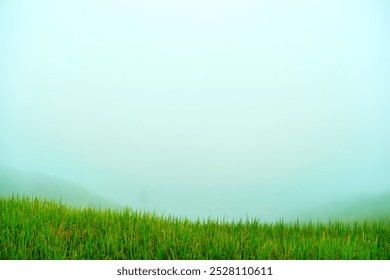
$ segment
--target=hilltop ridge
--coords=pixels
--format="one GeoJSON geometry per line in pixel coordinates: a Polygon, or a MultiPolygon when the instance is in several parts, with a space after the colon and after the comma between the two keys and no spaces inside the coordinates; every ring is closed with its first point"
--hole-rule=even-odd
{"type": "Polygon", "coordinates": [[[0,196],[5,197],[15,195],[40,197],[63,202],[72,206],[90,206],[100,208],[104,208],[117,207],[118,205],[93,192],[90,191],[78,185],[56,177],[44,175],[37,172],[31,172],[23,171],[8,167],[0,166],[0,196]]]}

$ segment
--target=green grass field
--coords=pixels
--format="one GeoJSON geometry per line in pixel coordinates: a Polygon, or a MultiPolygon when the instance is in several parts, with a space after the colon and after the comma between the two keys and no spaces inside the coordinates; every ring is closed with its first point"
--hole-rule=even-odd
{"type": "Polygon", "coordinates": [[[96,259],[100,260],[111,259],[135,259],[139,260],[162,259],[196,259],[233,259],[237,260],[268,259],[293,260],[338,259],[390,259],[390,225],[379,221],[312,223],[261,223],[257,220],[236,222],[231,223],[213,220],[193,222],[189,220],[166,217],[146,213],[134,212],[129,209],[118,210],[85,208],[75,208],[52,201],[15,196],[6,198],[0,198],[0,259],[44,259],[96,259]]]}

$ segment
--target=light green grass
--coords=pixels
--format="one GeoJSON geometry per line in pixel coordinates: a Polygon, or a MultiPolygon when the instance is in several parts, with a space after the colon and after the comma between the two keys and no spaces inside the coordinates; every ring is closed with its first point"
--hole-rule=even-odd
{"type": "Polygon", "coordinates": [[[280,222],[271,224],[261,223],[256,220],[230,223],[214,220],[193,222],[185,219],[158,216],[153,214],[134,212],[129,209],[120,210],[81,208],[73,208],[50,201],[25,197],[0,198],[0,259],[138,259],[197,259],[286,259],[390,259],[390,226],[380,222],[362,222],[344,223],[340,222],[320,223],[286,223],[280,222]]]}

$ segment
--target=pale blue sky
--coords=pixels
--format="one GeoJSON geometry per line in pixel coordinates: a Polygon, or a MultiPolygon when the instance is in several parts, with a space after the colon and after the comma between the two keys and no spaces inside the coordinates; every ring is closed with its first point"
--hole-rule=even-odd
{"type": "MultiPolygon", "coordinates": [[[[0,164],[37,171],[69,180],[124,203],[140,208],[144,202],[138,198],[148,196],[148,207],[177,214],[190,215],[213,213],[239,216],[249,212],[252,216],[265,209],[257,208],[256,198],[266,196],[271,206],[295,192],[305,202],[319,203],[319,197],[330,200],[338,196],[389,190],[390,136],[390,22],[389,4],[384,1],[141,1],[135,4],[124,1],[40,1],[1,1],[0,6],[0,121],[1,128],[0,164]],[[200,198],[208,193],[211,198],[200,198]]],[[[275,206],[275,214],[287,210],[275,206]]]]}

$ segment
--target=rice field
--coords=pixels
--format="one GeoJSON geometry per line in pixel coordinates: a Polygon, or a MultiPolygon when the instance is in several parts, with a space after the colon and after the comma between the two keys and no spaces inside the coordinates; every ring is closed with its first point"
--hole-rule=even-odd
{"type": "Polygon", "coordinates": [[[230,223],[216,220],[194,221],[172,217],[164,217],[149,213],[143,213],[126,209],[121,210],[85,208],[76,208],[55,202],[34,198],[14,196],[0,199],[0,260],[76,260],[80,259],[97,260],[153,260],[157,259],[188,260],[253,260],[257,259],[278,260],[341,260],[358,259],[371,260],[390,259],[390,226],[380,221],[332,222],[285,223],[281,222],[271,223],[262,223],[258,220],[239,221],[230,223]]]}

